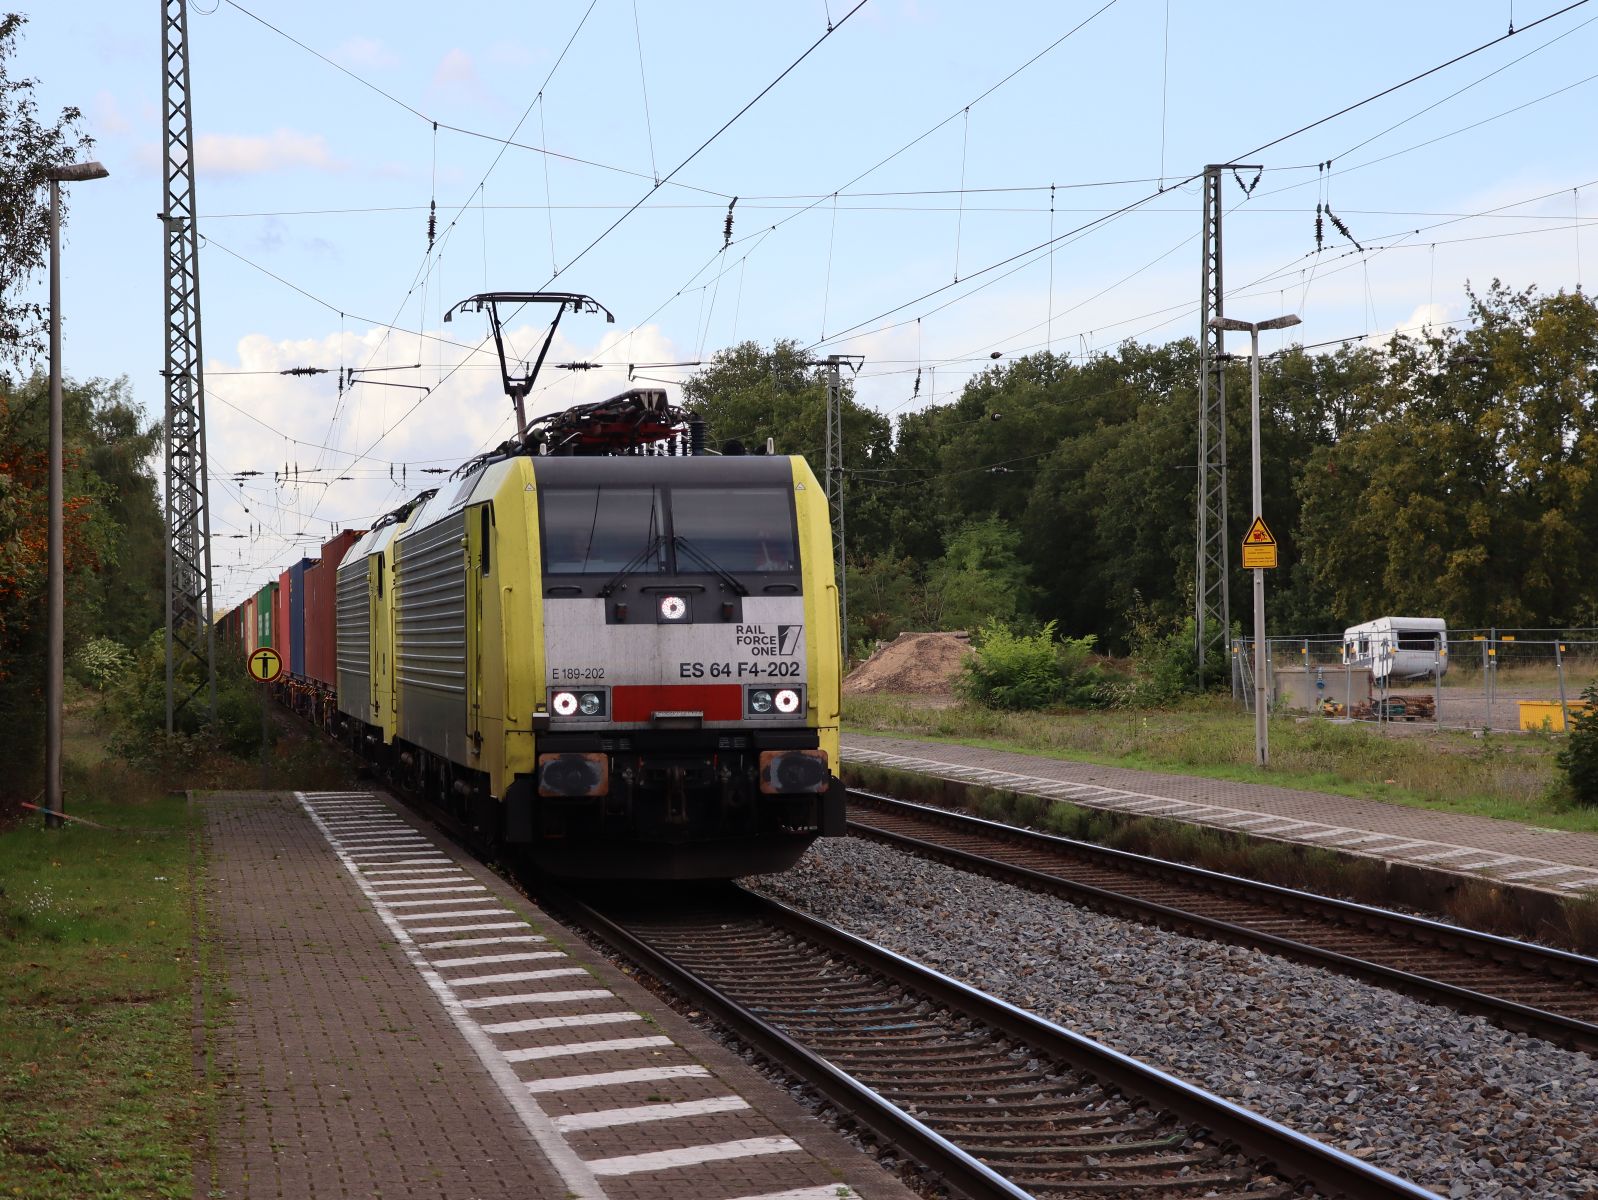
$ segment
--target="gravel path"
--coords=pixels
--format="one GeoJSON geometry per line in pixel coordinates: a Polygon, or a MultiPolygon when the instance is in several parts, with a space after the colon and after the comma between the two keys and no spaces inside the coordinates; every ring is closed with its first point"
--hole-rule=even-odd
{"type": "Polygon", "coordinates": [[[1598,1060],[1330,973],[1247,950],[1195,940],[1072,907],[1068,904],[853,839],[820,840],[796,869],[750,882],[756,889],[1105,1043],[1448,1196],[1576,1200],[1598,1196],[1598,1060]]]}

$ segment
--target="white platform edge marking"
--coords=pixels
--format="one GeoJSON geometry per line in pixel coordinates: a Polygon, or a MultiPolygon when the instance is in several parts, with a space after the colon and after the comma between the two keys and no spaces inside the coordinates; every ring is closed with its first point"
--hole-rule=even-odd
{"type": "Polygon", "coordinates": [[[694,1064],[629,1069],[562,1077],[549,1077],[526,1081],[522,1084],[530,1094],[545,1094],[635,1083],[687,1078],[707,1078],[711,1075],[707,1068],[694,1064]]]}
{"type": "MultiPolygon", "coordinates": [[[[438,970],[471,966],[478,966],[554,958],[565,957],[564,952],[553,950],[525,951],[451,958],[433,960],[431,965],[438,970]]],[[[486,939],[490,941],[501,941],[510,939],[486,939]]]]}
{"type": "Polygon", "coordinates": [[[539,993],[524,993],[508,996],[488,997],[455,1001],[464,1009],[478,1009],[540,1003],[561,1003],[578,1000],[615,998],[614,994],[604,989],[580,989],[539,993]]]}
{"type": "Polygon", "coordinates": [[[481,1025],[486,1033],[504,1035],[561,1028],[580,1028],[592,1026],[642,1021],[643,1017],[634,1011],[586,1014],[574,1014],[550,1017],[535,1018],[481,1025]]]}
{"type": "Polygon", "coordinates": [[[508,1061],[521,1062],[594,1053],[607,1053],[617,1051],[666,1047],[673,1045],[671,1039],[662,1035],[650,1035],[630,1038],[619,1038],[514,1049],[503,1052],[508,1061]]]}
{"type": "MultiPolygon", "coordinates": [[[[547,1113],[534,1101],[484,1030],[465,1011],[435,970],[430,967],[405,928],[385,910],[386,906],[340,849],[333,847],[344,866],[396,940],[483,1065],[575,1200],[610,1200],[593,1169],[581,1159],[557,1129],[547,1113]]],[[[330,843],[333,839],[313,807],[301,792],[294,795],[330,843]]]]}
{"type": "Polygon", "coordinates": [[[474,986],[484,986],[508,983],[528,982],[542,979],[588,975],[587,969],[581,967],[562,967],[548,969],[491,974],[487,975],[453,978],[445,980],[451,987],[474,986]]]}
{"type": "Polygon", "coordinates": [[[385,897],[411,895],[456,894],[467,892],[487,892],[488,888],[479,884],[451,884],[447,886],[411,887],[397,886],[416,882],[435,883],[443,883],[447,881],[423,880],[375,880],[370,883],[374,889],[380,888],[391,889],[378,893],[385,897]]]}
{"type": "MultiPolygon", "coordinates": [[[[893,754],[861,747],[843,747],[843,759],[903,768],[938,778],[967,779],[977,772],[991,772],[990,768],[974,768],[933,759],[893,754]]],[[[1464,847],[1436,841],[1414,841],[1404,846],[1369,852],[1369,856],[1387,856],[1392,850],[1427,847],[1440,852],[1391,859],[1387,861],[1426,863],[1464,856],[1500,853],[1477,847],[1464,847]]],[[[1100,791],[1100,797],[1062,797],[1108,810],[1133,811],[1132,801],[1167,799],[1093,784],[1067,785],[1100,791]]],[[[1248,831],[1248,826],[1296,820],[1291,818],[1205,804],[1211,810],[1233,818],[1205,817],[1196,819],[1196,823],[1248,831]]],[[[1015,773],[998,772],[1011,790],[1045,796],[1064,781],[1015,773]]],[[[1581,872],[1590,874],[1592,869],[1517,854],[1513,860],[1548,867],[1550,875],[1581,872]]],[[[1364,833],[1361,841],[1337,848],[1348,849],[1363,842],[1405,841],[1405,836],[1349,829],[1343,832],[1350,836],[1364,833]]],[[[1286,841],[1326,838],[1339,831],[1311,835],[1283,834],[1286,841]]],[[[1598,878],[1582,882],[1563,882],[1552,886],[1564,889],[1598,885],[1598,878]]],[[[1504,881],[1537,878],[1540,872],[1492,876],[1504,881]]],[[[1498,869],[1490,866],[1479,869],[1491,872],[1498,869]]]]}
{"type": "Polygon", "coordinates": [[[715,1098],[656,1104],[557,1116],[555,1120],[556,1128],[568,1133],[736,1111],[748,1110],[750,1106],[740,1096],[731,1095],[715,1098]]]}
{"type": "Polygon", "coordinates": [[[396,920],[413,921],[421,921],[486,916],[514,915],[510,909],[488,907],[488,908],[442,911],[411,911],[392,914],[396,920]]]}
{"type": "Polygon", "coordinates": [[[596,1176],[616,1176],[665,1170],[671,1168],[739,1158],[800,1151],[799,1145],[787,1136],[748,1139],[603,1159],[592,1160],[587,1164],[596,1176]]]}

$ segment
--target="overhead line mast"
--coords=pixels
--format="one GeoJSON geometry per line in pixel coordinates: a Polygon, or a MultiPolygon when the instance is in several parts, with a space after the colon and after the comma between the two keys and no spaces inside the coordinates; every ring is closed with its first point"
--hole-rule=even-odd
{"type": "Polygon", "coordinates": [[[1257,165],[1227,164],[1206,165],[1203,175],[1203,232],[1200,326],[1198,455],[1196,489],[1197,526],[1194,594],[1197,668],[1201,687],[1208,661],[1225,661],[1230,634],[1225,367],[1223,332],[1210,319],[1223,315],[1221,179],[1224,171],[1258,170],[1257,165]]]}
{"type": "Polygon", "coordinates": [[[165,341],[165,507],[167,538],[165,577],[166,729],[173,733],[177,714],[204,690],[208,715],[214,716],[216,690],[212,579],[203,393],[203,366],[186,0],[163,0],[162,88],[164,120],[164,206],[158,216],[163,222],[166,270],[165,341]],[[184,667],[199,667],[198,678],[190,682],[184,667]]]}

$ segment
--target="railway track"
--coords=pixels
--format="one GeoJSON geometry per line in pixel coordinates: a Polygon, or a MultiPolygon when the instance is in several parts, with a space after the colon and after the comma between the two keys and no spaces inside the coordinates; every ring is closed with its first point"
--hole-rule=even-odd
{"type": "Polygon", "coordinates": [[[1153,1198],[1430,1197],[1432,1193],[1120,1054],[775,902],[726,885],[626,899],[607,893],[601,909],[570,894],[540,890],[540,897],[709,1014],[957,1195],[979,1200],[1080,1196],[1153,1198]]]}
{"type": "Polygon", "coordinates": [[[1109,913],[1148,922],[1179,932],[1248,946],[1365,979],[1575,1049],[1598,1052],[1598,959],[1356,904],[1026,830],[858,790],[850,790],[850,832],[1109,913]]]}

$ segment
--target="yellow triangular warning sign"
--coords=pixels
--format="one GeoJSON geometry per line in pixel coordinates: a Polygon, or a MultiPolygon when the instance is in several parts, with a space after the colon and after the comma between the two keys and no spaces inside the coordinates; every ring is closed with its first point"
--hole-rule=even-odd
{"type": "Polygon", "coordinates": [[[1255,517],[1244,538],[1244,544],[1250,546],[1276,546],[1276,540],[1265,524],[1262,517],[1255,517]]]}

